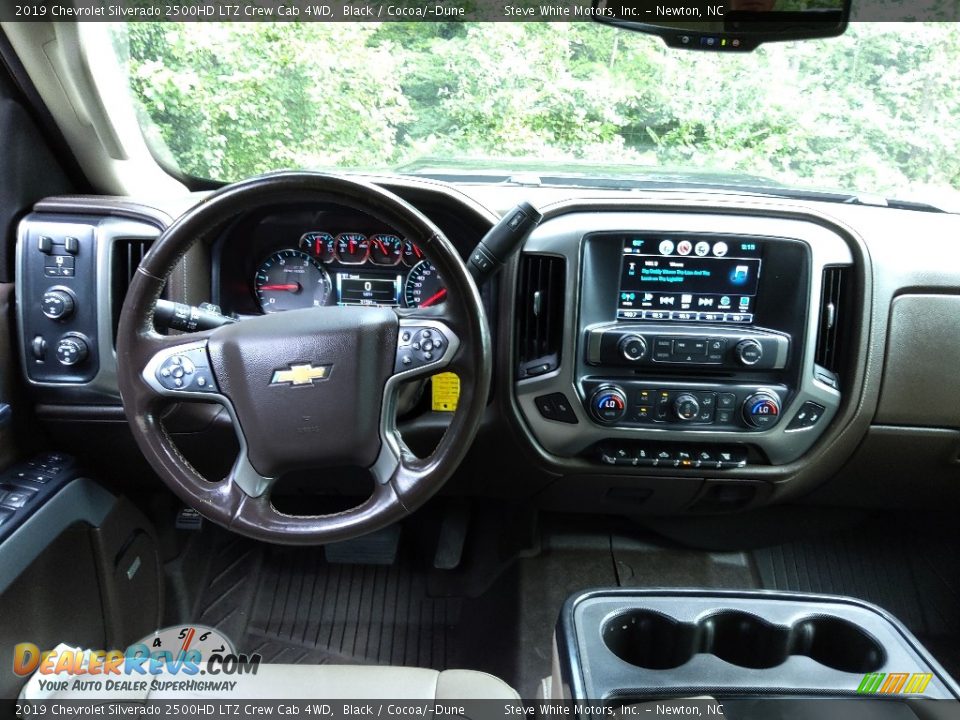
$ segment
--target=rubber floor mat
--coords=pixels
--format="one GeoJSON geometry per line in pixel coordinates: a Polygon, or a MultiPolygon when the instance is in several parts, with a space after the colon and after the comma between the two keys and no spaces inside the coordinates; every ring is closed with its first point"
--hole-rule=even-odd
{"type": "Polygon", "coordinates": [[[195,615],[199,622],[217,627],[236,639],[241,652],[260,653],[266,662],[311,663],[389,664],[442,669],[456,665],[455,634],[461,608],[461,599],[428,596],[426,575],[413,569],[413,563],[400,561],[391,566],[337,564],[327,563],[321,548],[277,548],[235,540],[214,551],[206,587],[195,615]]]}
{"type": "Polygon", "coordinates": [[[955,543],[893,520],[883,523],[872,523],[853,531],[756,550],[753,555],[763,588],[822,593],[856,597],[878,605],[899,619],[932,650],[941,662],[956,675],[960,670],[960,563],[955,543]]]}

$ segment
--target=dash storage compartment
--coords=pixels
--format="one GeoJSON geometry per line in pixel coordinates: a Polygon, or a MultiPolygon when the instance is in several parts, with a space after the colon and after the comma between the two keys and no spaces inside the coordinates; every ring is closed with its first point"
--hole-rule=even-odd
{"type": "Polygon", "coordinates": [[[931,672],[932,679],[923,692],[924,697],[957,698],[956,685],[917,641],[896,620],[874,606],[853,599],[787,593],[617,589],[588,592],[568,599],[561,614],[557,634],[560,664],[576,700],[626,700],[707,693],[724,696],[855,696],[864,676],[871,673],[931,672]]]}

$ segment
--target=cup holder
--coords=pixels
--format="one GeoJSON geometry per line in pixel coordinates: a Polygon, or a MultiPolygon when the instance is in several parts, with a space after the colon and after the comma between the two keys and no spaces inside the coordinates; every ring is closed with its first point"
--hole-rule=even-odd
{"type": "Polygon", "coordinates": [[[838,618],[828,617],[815,617],[802,622],[796,628],[795,654],[805,655],[818,662],[839,671],[854,673],[866,673],[878,671],[885,663],[885,652],[875,639],[854,624],[838,618]]]}
{"type": "Polygon", "coordinates": [[[753,614],[737,610],[720,610],[695,622],[682,622],[656,611],[638,609],[619,614],[607,620],[601,628],[604,644],[615,656],[629,664],[651,670],[666,670],[676,668],[688,662],[698,653],[711,654],[733,665],[753,669],[776,668],[794,655],[807,657],[834,670],[852,673],[865,673],[878,671],[885,664],[885,653],[877,641],[858,626],[840,618],[825,616],[809,617],[792,626],[775,625],[753,614]]]}
{"type": "Polygon", "coordinates": [[[713,654],[731,664],[755,669],[772,668],[785,662],[790,655],[790,630],[786,627],[773,625],[754,615],[739,611],[725,611],[710,616],[701,620],[700,624],[705,636],[705,645],[713,654]]]}
{"type": "Polygon", "coordinates": [[[647,669],[660,670],[676,668],[688,662],[697,653],[697,626],[690,624],[682,623],[657,612],[642,610],[635,610],[614,617],[604,623],[602,635],[607,648],[620,659],[630,664],[647,669]]]}

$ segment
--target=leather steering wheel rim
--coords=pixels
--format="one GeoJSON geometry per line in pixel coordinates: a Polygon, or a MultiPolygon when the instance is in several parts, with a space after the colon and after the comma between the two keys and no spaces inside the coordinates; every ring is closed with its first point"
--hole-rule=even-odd
{"type": "MultiPolygon", "coordinates": [[[[124,409],[135,440],[153,469],[183,502],[217,524],[256,539],[285,544],[319,544],[348,539],[374,531],[405,517],[429,499],[461,464],[480,425],[489,392],[492,363],[491,339],[480,295],[456,249],[427,217],[397,196],[375,185],[334,175],[308,172],[279,172],[222,187],[180,217],[162,233],[136,271],[123,304],[117,338],[118,382],[124,409]],[[449,294],[442,304],[430,308],[362,309],[325,307],[274,314],[199,333],[169,336],[154,331],[154,307],[173,268],[196,242],[206,238],[240,215],[266,207],[309,203],[337,206],[371,215],[421,247],[443,278],[449,294]],[[250,408],[254,399],[282,400],[266,404],[278,414],[277,424],[299,422],[293,411],[283,414],[290,404],[324,408],[323,394],[346,392],[334,380],[352,370],[341,360],[330,372],[330,381],[294,388],[258,377],[243,377],[249,366],[243,356],[245,325],[265,343],[278,333],[277,356],[271,360],[279,371],[302,359],[323,364],[325,357],[303,358],[304,353],[353,352],[358,364],[380,346],[386,359],[372,360],[361,384],[371,405],[380,380],[379,450],[368,468],[374,477],[374,491],[366,501],[350,510],[328,515],[300,516],[281,513],[270,501],[273,477],[265,477],[251,464],[255,448],[265,463],[280,467],[286,459],[272,456],[270,447],[252,447],[267,440],[245,435],[244,427],[271,427],[250,408]],[[179,451],[160,420],[163,409],[178,400],[219,402],[228,408],[240,441],[241,454],[227,478],[219,481],[206,480],[179,451]],[[396,389],[403,381],[426,377],[440,371],[454,371],[460,378],[460,398],[451,422],[433,453],[422,460],[409,451],[395,426],[396,389]],[[160,374],[178,360],[202,372],[205,357],[213,380],[200,393],[175,388],[160,374]],[[410,338],[424,332],[447,345],[439,361],[411,351],[410,338]],[[340,349],[356,336],[362,349],[340,349]],[[288,344],[297,357],[281,357],[288,344]],[[338,337],[337,324],[344,324],[343,338],[338,337]]],[[[357,412],[358,422],[370,424],[368,414],[357,412]]]]}

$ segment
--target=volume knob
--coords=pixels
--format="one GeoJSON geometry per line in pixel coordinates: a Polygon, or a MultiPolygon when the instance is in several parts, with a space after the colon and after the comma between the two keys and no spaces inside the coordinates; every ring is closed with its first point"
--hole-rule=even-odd
{"type": "Polygon", "coordinates": [[[647,349],[647,345],[643,336],[635,334],[630,334],[623,337],[620,341],[618,347],[623,357],[630,362],[636,362],[642,359],[646,353],[647,349]]]}
{"type": "Polygon", "coordinates": [[[627,402],[625,393],[618,386],[604,386],[595,391],[591,397],[590,404],[591,415],[599,422],[605,424],[613,424],[622,418],[626,414],[627,402]]]}

